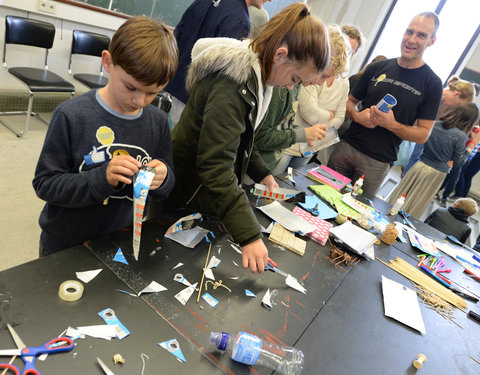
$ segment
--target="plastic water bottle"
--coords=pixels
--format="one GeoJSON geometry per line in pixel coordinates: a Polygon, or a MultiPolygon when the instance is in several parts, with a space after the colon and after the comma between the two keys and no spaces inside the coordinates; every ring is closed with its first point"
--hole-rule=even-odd
{"type": "Polygon", "coordinates": [[[400,197],[398,198],[392,207],[389,212],[391,216],[396,215],[397,215],[399,211],[402,207],[405,201],[406,195],[406,193],[405,193],[400,197]]]}
{"type": "Polygon", "coordinates": [[[355,183],[352,190],[352,196],[356,196],[359,192],[363,185],[364,179],[364,175],[362,175],[355,183]]]}
{"type": "Polygon", "coordinates": [[[232,359],[238,362],[249,365],[261,365],[270,368],[283,375],[298,375],[303,371],[304,356],[302,351],[292,347],[281,346],[267,342],[255,336],[245,332],[238,332],[234,338],[229,334],[225,332],[211,332],[210,339],[221,351],[226,351],[232,359]]]}

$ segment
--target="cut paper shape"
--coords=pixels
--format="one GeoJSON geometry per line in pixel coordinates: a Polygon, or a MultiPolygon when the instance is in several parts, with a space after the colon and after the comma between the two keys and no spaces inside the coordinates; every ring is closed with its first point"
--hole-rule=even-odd
{"type": "Polygon", "coordinates": [[[177,340],[178,339],[172,339],[167,341],[158,343],[159,347],[160,346],[176,357],[177,359],[178,360],[185,363],[187,361],[186,360],[182,352],[179,344],[177,340]]]}
{"type": "Polygon", "coordinates": [[[273,202],[273,203],[260,207],[256,207],[277,222],[285,228],[293,232],[297,232],[302,235],[304,235],[315,230],[315,227],[306,221],[294,214],[286,208],[282,206],[279,202],[273,202]]]}
{"type": "Polygon", "coordinates": [[[316,229],[312,232],[308,233],[307,236],[316,242],[324,246],[328,239],[330,229],[334,226],[330,223],[318,217],[312,215],[299,207],[294,207],[293,213],[301,217],[305,220],[311,224],[315,226],[316,229]]]}
{"type": "Polygon", "coordinates": [[[371,215],[375,210],[374,208],[359,201],[353,197],[352,198],[351,193],[347,193],[343,195],[342,200],[343,202],[351,207],[361,214],[364,215],[371,215]]]}
{"type": "Polygon", "coordinates": [[[286,285],[292,288],[305,294],[306,294],[306,290],[298,281],[298,280],[289,274],[288,275],[285,280],[286,285]]]}
{"type": "Polygon", "coordinates": [[[138,293],[138,297],[140,297],[141,294],[151,293],[155,293],[167,290],[167,288],[166,288],[155,281],[152,281],[150,284],[138,293]]]}
{"type": "Polygon", "coordinates": [[[172,268],[172,270],[180,267],[184,265],[182,262],[179,262],[176,266],[172,268]]]}
{"type": "Polygon", "coordinates": [[[213,308],[215,308],[219,301],[217,300],[208,293],[206,293],[201,297],[213,308]]]}
{"type": "Polygon", "coordinates": [[[184,230],[166,234],[165,237],[174,241],[184,246],[189,248],[193,248],[200,242],[201,242],[210,231],[199,226],[193,228],[188,230],[184,230]]]}
{"type": "Polygon", "coordinates": [[[295,235],[284,228],[278,223],[275,223],[269,237],[269,240],[294,252],[302,256],[305,254],[306,245],[306,241],[296,237],[295,235]]]}
{"type": "Polygon", "coordinates": [[[426,335],[426,331],[419,304],[416,292],[399,283],[389,279],[382,275],[382,289],[384,301],[385,315],[394,319],[426,335]]]}
{"type": "Polygon", "coordinates": [[[193,293],[198,283],[196,283],[184,289],[175,295],[175,297],[178,301],[184,305],[186,304],[193,293]]]}
{"type": "Polygon", "coordinates": [[[206,271],[205,272],[204,274],[207,279],[214,280],[215,282],[215,279],[212,269],[208,268],[204,270],[206,271]]]}
{"type": "Polygon", "coordinates": [[[275,200],[280,201],[287,200],[296,196],[300,192],[292,189],[278,188],[274,188],[271,192],[266,185],[259,184],[255,184],[253,193],[254,195],[275,200]]]}
{"type": "Polygon", "coordinates": [[[231,246],[237,253],[242,254],[242,252],[236,245],[232,244],[231,245],[231,246]]]}
{"type": "Polygon", "coordinates": [[[245,289],[245,292],[246,296],[256,298],[256,295],[254,293],[247,289],[245,289]]]}
{"type": "Polygon", "coordinates": [[[239,266],[236,262],[232,260],[232,262],[233,262],[235,266],[239,267],[239,266]]]}
{"type": "Polygon", "coordinates": [[[103,310],[98,313],[101,318],[109,325],[113,325],[116,326],[116,332],[117,338],[122,339],[126,337],[130,334],[130,332],[120,321],[116,316],[114,310],[110,308],[108,308],[103,310]]]}
{"type": "Polygon", "coordinates": [[[76,277],[85,283],[87,283],[94,279],[102,270],[103,269],[98,269],[94,270],[80,272],[76,272],[76,277]]]}
{"type": "Polygon", "coordinates": [[[376,236],[369,232],[355,225],[350,221],[348,221],[340,225],[334,227],[330,230],[330,234],[337,240],[341,242],[351,250],[358,254],[363,256],[367,258],[367,259],[371,259],[370,255],[364,253],[370,249],[376,240],[376,236]]]}
{"type": "Polygon", "coordinates": [[[134,200],[133,219],[134,226],[133,231],[133,247],[134,257],[138,262],[139,250],[140,246],[143,215],[148,194],[149,189],[156,172],[155,168],[147,166],[142,166],[137,175],[133,187],[133,196],[134,200]]]}
{"type": "Polygon", "coordinates": [[[294,184],[294,187],[296,183],[293,178],[293,169],[292,167],[288,167],[287,172],[288,179],[294,184]]]}
{"type": "Polygon", "coordinates": [[[139,297],[136,294],[126,291],[118,289],[115,290],[118,292],[122,293],[135,297],[139,297]]]}
{"type": "Polygon", "coordinates": [[[207,267],[209,269],[213,268],[217,268],[218,266],[221,262],[220,258],[219,260],[214,254],[210,259],[208,264],[207,267]]]}
{"type": "Polygon", "coordinates": [[[113,259],[114,261],[122,263],[129,265],[129,264],[126,259],[121,249],[122,248],[118,248],[118,249],[113,259]]]}
{"type": "Polygon", "coordinates": [[[101,339],[110,340],[117,336],[117,327],[114,325],[103,324],[105,325],[95,325],[78,327],[74,328],[70,327],[66,330],[65,335],[72,338],[77,337],[81,337],[88,336],[101,339]]]}
{"type": "Polygon", "coordinates": [[[267,290],[261,302],[264,307],[268,310],[270,311],[272,307],[271,296],[270,289],[267,289],[267,290]]]}
{"type": "Polygon", "coordinates": [[[187,286],[192,286],[192,284],[186,279],[184,277],[181,273],[177,273],[174,277],[173,279],[178,282],[187,286]]]}
{"type": "Polygon", "coordinates": [[[270,234],[274,224],[276,223],[273,220],[267,228],[265,228],[262,226],[261,225],[261,230],[263,233],[270,234]]]}
{"type": "Polygon", "coordinates": [[[189,230],[191,229],[203,220],[202,215],[199,213],[193,213],[195,214],[188,215],[183,217],[178,220],[172,225],[169,227],[165,234],[165,235],[170,234],[172,234],[180,231],[189,230]]]}
{"type": "Polygon", "coordinates": [[[305,203],[298,203],[298,205],[308,211],[315,208],[318,213],[318,217],[324,220],[332,219],[336,217],[338,213],[333,209],[316,196],[310,195],[305,197],[305,203]]]}

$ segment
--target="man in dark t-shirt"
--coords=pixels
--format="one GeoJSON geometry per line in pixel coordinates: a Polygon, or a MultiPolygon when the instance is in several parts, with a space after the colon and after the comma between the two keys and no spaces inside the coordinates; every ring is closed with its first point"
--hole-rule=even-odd
{"type": "Polygon", "coordinates": [[[424,12],[414,17],[405,31],[401,45],[401,57],[377,62],[369,67],[352,90],[347,103],[347,115],[352,121],[352,125],[345,134],[329,159],[328,166],[355,181],[364,174],[363,191],[368,194],[375,194],[396,158],[399,146],[403,139],[423,144],[428,138],[436,117],[442,94],[442,84],[440,79],[423,60],[423,52],[436,41],[435,35],[439,25],[438,16],[432,12],[424,12]],[[386,113],[379,110],[376,105],[387,94],[393,95],[397,101],[396,106],[386,113]],[[363,101],[360,113],[354,109],[359,101],[363,101]]]}

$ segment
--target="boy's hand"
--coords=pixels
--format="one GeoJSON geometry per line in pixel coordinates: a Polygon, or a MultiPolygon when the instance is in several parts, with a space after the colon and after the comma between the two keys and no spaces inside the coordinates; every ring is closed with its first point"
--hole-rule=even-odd
{"type": "Polygon", "coordinates": [[[160,187],[163,183],[167,176],[168,170],[167,166],[161,161],[157,160],[158,159],[153,159],[150,163],[146,164],[146,165],[150,167],[154,167],[156,171],[155,175],[150,186],[150,190],[154,190],[160,187]]]}
{"type": "Polygon", "coordinates": [[[115,155],[110,161],[107,167],[106,176],[107,174],[107,180],[110,185],[115,188],[117,187],[119,183],[131,184],[132,182],[131,177],[138,172],[141,165],[136,159],[129,155],[115,155]]]}
{"type": "Polygon", "coordinates": [[[262,239],[258,239],[253,242],[246,245],[242,247],[242,263],[244,268],[250,268],[253,274],[257,272],[261,273],[263,272],[268,261],[268,251],[262,239]]]}

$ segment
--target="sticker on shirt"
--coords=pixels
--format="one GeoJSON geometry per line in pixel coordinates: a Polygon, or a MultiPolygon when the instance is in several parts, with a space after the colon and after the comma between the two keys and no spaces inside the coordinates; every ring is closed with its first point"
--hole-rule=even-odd
{"type": "Polygon", "coordinates": [[[386,76],[386,74],[382,74],[376,79],[377,83],[376,81],[375,86],[380,82],[384,80],[385,80],[386,76]]]}
{"type": "Polygon", "coordinates": [[[93,150],[88,154],[83,156],[86,165],[89,166],[97,163],[101,163],[105,162],[105,153],[104,151],[100,151],[94,146],[93,145],[93,150]]]}
{"type": "Polygon", "coordinates": [[[106,126],[102,126],[97,130],[96,135],[97,140],[103,145],[108,147],[113,143],[115,136],[114,138],[114,133],[112,129],[106,126]]]}
{"type": "Polygon", "coordinates": [[[129,152],[123,149],[118,149],[113,152],[113,156],[126,155],[130,155],[129,152]]]}

